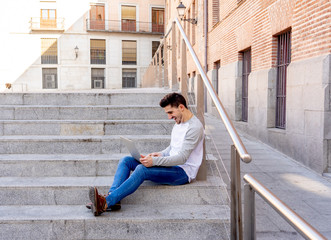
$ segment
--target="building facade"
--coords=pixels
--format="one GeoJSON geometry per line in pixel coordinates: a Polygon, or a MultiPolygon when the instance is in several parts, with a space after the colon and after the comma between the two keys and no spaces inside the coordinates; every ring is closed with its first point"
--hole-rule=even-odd
{"type": "Polygon", "coordinates": [[[0,61],[0,91],[29,91],[50,89],[61,90],[140,87],[141,83],[141,78],[152,57],[153,53],[157,48],[164,31],[164,1],[158,0],[137,1],[133,0],[96,0],[92,1],[80,0],[51,0],[47,1],[39,0],[16,0],[4,2],[0,11],[1,21],[0,25],[1,42],[0,46],[3,57],[0,61]]]}
{"type": "MultiPolygon", "coordinates": [[[[261,1],[245,0],[229,0],[225,1],[217,0],[208,1],[200,0],[185,0],[181,2],[186,6],[184,18],[197,20],[197,24],[192,24],[187,21],[180,21],[187,36],[206,71],[230,117],[234,122],[236,127],[257,138],[320,173],[331,172],[331,90],[330,85],[331,21],[331,3],[327,0],[265,0],[261,1]]],[[[166,29],[170,29],[174,18],[178,16],[176,9],[180,1],[166,0],[166,29]]],[[[198,69],[187,51],[187,77],[190,83],[197,80],[198,69]]],[[[180,49],[183,44],[178,30],[176,30],[177,55],[180,60],[180,49]]],[[[208,98],[207,111],[216,114],[210,99],[208,98]]],[[[168,61],[168,78],[171,78],[171,61],[168,61]]],[[[181,61],[177,61],[177,69],[181,69],[181,61]]],[[[166,44],[171,44],[170,34],[166,44]]],[[[173,53],[169,50],[168,55],[170,59],[173,53]]],[[[177,73],[177,78],[182,74],[177,73]]]]}

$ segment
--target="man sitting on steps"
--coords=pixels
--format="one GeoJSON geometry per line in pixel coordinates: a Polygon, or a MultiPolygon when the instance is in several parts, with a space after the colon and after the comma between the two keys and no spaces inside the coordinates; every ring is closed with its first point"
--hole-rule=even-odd
{"type": "Polygon", "coordinates": [[[87,205],[88,208],[92,208],[93,215],[97,216],[108,210],[118,210],[121,206],[119,201],[136,191],[145,180],[149,180],[159,184],[176,185],[180,185],[188,183],[195,179],[203,157],[203,148],[204,130],[202,125],[198,118],[187,108],[186,99],[180,94],[176,93],[172,93],[167,95],[160,101],[160,105],[168,115],[168,119],[174,119],[176,123],[172,129],[171,138],[171,143],[167,148],[160,152],[151,153],[146,156],[142,156],[139,162],[130,156],[123,157],[119,163],[115,174],[113,183],[109,191],[107,196],[99,195],[96,187],[91,187],[89,191],[89,195],[92,205],[87,205]]]}

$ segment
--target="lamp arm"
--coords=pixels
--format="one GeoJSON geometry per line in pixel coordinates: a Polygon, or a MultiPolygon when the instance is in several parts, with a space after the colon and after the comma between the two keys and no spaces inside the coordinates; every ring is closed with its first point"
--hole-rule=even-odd
{"type": "Polygon", "coordinates": [[[180,19],[183,21],[187,21],[191,23],[192,24],[197,24],[197,19],[195,18],[189,18],[187,19],[185,18],[180,19]]]}

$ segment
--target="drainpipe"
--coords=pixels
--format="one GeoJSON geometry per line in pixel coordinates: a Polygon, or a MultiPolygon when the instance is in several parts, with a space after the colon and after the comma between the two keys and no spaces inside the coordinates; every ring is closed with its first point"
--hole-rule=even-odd
{"type": "MultiPolygon", "coordinates": [[[[205,45],[205,71],[207,75],[208,66],[207,65],[208,62],[207,59],[207,51],[208,35],[208,0],[204,0],[204,27],[205,45]]],[[[207,91],[205,86],[204,91],[204,98],[205,108],[205,112],[207,112],[207,91]]]]}

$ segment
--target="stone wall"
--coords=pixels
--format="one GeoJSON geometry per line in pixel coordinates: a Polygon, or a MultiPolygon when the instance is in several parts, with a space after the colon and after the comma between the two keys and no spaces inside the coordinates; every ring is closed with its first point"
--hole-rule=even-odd
{"type": "MultiPolygon", "coordinates": [[[[222,67],[219,75],[220,82],[219,91],[220,98],[229,115],[234,122],[236,127],[272,146],[289,156],[299,161],[320,173],[330,170],[330,154],[331,128],[330,95],[330,55],[323,56],[292,62],[288,68],[286,119],[286,129],[275,129],[275,90],[276,70],[273,68],[251,72],[249,79],[249,93],[248,122],[241,122],[236,115],[236,110],[239,116],[241,112],[240,102],[235,100],[235,93],[240,87],[235,85],[240,62],[226,65],[222,67]]],[[[215,110],[208,99],[208,108],[210,113],[216,114],[215,110]]],[[[212,72],[210,70],[209,77],[211,78],[212,72]]]]}

